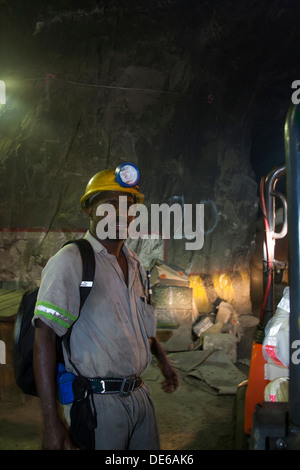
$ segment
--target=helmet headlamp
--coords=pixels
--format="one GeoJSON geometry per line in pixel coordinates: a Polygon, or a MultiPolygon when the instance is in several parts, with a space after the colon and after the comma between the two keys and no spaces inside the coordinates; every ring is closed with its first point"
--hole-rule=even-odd
{"type": "Polygon", "coordinates": [[[130,163],[123,163],[116,168],[115,173],[116,180],[120,186],[125,187],[131,187],[136,186],[139,181],[140,177],[140,173],[139,170],[134,164],[130,163]]]}

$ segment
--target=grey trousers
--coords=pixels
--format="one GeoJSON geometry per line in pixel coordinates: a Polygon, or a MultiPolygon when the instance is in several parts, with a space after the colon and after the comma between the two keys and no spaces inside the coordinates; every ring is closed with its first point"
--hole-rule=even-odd
{"type": "MultiPolygon", "coordinates": [[[[155,412],[155,405],[151,397],[147,386],[144,383],[141,388],[135,391],[127,397],[121,397],[117,394],[94,394],[94,401],[97,412],[97,427],[95,432],[96,450],[160,450],[160,445],[155,412]]],[[[64,405],[64,411],[66,419],[69,423],[69,413],[71,405],[64,405]]]]}

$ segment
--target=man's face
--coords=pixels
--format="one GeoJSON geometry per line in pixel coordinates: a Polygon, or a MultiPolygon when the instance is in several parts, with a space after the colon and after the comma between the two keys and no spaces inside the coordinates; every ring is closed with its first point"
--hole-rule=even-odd
{"type": "Polygon", "coordinates": [[[105,233],[109,234],[105,237],[110,240],[125,240],[128,236],[128,229],[129,225],[134,218],[134,216],[128,216],[128,210],[130,206],[134,204],[134,199],[132,195],[128,193],[115,191],[106,191],[99,194],[94,200],[88,210],[90,221],[90,229],[93,235],[100,239],[104,239],[99,234],[99,228],[105,225],[105,233]],[[114,235],[109,235],[111,227],[114,235]]]}

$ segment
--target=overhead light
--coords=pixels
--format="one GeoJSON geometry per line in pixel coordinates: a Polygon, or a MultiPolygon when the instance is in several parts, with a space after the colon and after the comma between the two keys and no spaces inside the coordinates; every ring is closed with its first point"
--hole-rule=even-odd
{"type": "Polygon", "coordinates": [[[0,104],[6,104],[6,89],[5,82],[1,80],[0,81],[0,104]]]}

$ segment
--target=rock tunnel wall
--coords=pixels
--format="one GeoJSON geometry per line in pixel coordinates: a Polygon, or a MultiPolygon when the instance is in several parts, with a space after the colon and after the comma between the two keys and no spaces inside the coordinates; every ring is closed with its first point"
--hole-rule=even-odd
{"type": "MultiPolygon", "coordinates": [[[[79,209],[79,200],[90,177],[100,170],[129,161],[139,166],[142,175],[140,186],[146,197],[145,204],[162,203],[204,204],[204,244],[200,250],[185,250],[185,240],[166,240],[130,242],[147,266],[154,256],[180,266],[196,279],[200,276],[239,272],[245,282],[254,245],[255,223],[258,208],[257,185],[250,161],[251,136],[256,99],[266,83],[256,73],[264,67],[264,53],[270,49],[261,27],[257,41],[248,11],[241,9],[242,1],[230,12],[224,7],[212,8],[209,2],[189,2],[190,8],[182,1],[136,2],[130,6],[122,2],[83,2],[27,2],[26,7],[20,2],[15,2],[15,10],[5,2],[1,3],[2,22],[5,32],[2,46],[0,72],[7,85],[7,104],[0,107],[0,204],[1,212],[0,245],[1,258],[0,277],[3,285],[14,284],[22,286],[37,282],[48,258],[69,238],[81,236],[88,226],[88,221],[79,209]],[[241,46],[248,37],[248,60],[256,69],[250,73],[241,46]],[[256,44],[261,38],[261,51],[257,57],[256,44]]],[[[269,15],[270,27],[276,30],[279,19],[272,16],[265,2],[251,2],[257,7],[249,13],[261,23],[262,13],[269,15]]]]}

